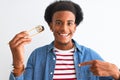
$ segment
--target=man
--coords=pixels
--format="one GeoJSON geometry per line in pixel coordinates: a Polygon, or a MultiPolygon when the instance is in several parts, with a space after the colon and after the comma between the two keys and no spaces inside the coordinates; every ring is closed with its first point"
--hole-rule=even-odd
{"type": "Polygon", "coordinates": [[[48,6],[45,11],[45,19],[49,26],[51,31],[52,31],[54,36],[54,40],[51,44],[43,46],[38,48],[33,51],[28,60],[26,68],[24,68],[24,45],[25,45],[31,42],[31,39],[26,31],[21,32],[18,34],[9,42],[13,57],[13,67],[14,67],[13,71],[10,76],[10,80],[111,80],[114,78],[115,80],[119,80],[120,76],[120,73],[117,67],[111,63],[105,62],[103,60],[96,52],[91,49],[84,46],[80,45],[74,40],[72,39],[73,35],[76,30],[76,28],[83,19],[83,14],[81,9],[80,6],[75,3],[74,3],[71,1],[56,1],[48,6]]]}

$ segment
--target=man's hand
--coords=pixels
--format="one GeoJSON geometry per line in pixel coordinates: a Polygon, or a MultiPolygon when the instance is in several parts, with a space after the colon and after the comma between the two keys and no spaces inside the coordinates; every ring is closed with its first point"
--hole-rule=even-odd
{"type": "Polygon", "coordinates": [[[13,64],[14,68],[13,73],[16,73],[16,77],[17,76],[21,74],[22,71],[23,73],[24,68],[23,70],[24,66],[24,63],[23,65],[24,59],[24,55],[23,57],[24,53],[24,46],[29,43],[31,42],[31,38],[30,38],[28,33],[26,31],[22,31],[24,32],[21,32],[14,37],[9,43],[10,48],[12,53],[13,59],[13,64]]]}
{"type": "Polygon", "coordinates": [[[120,74],[119,70],[116,65],[110,63],[97,60],[91,60],[93,61],[84,62],[78,65],[81,67],[82,66],[90,65],[90,69],[93,74],[97,76],[111,76],[115,79],[118,80],[120,76],[120,74]]]}

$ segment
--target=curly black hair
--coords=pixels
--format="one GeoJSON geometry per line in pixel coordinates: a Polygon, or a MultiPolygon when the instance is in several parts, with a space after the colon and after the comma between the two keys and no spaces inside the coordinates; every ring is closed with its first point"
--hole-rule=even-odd
{"type": "Polygon", "coordinates": [[[71,1],[55,1],[55,2],[51,4],[46,8],[44,17],[46,22],[48,23],[48,25],[52,22],[52,18],[54,13],[58,11],[66,11],[67,10],[72,12],[72,14],[73,12],[76,18],[75,22],[77,26],[78,24],[79,26],[79,24],[83,19],[83,13],[81,7],[77,4],[71,1]]]}

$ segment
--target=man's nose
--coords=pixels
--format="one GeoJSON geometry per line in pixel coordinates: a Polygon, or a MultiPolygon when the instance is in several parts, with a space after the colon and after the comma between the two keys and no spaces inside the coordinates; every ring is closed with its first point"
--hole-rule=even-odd
{"type": "Polygon", "coordinates": [[[62,32],[63,31],[67,31],[68,29],[67,25],[65,24],[64,23],[61,27],[62,32]]]}

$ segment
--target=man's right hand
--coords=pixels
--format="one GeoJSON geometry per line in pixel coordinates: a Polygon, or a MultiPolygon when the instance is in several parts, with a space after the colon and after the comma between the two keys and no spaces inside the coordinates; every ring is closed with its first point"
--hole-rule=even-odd
{"type": "Polygon", "coordinates": [[[13,59],[13,66],[14,68],[13,73],[16,73],[15,76],[18,76],[23,72],[24,68],[23,70],[24,66],[24,63],[23,65],[24,61],[24,50],[25,52],[24,47],[25,45],[31,42],[31,37],[30,39],[29,35],[27,31],[22,31],[24,32],[21,32],[17,34],[16,35],[9,43],[10,48],[12,53],[13,59]]]}

